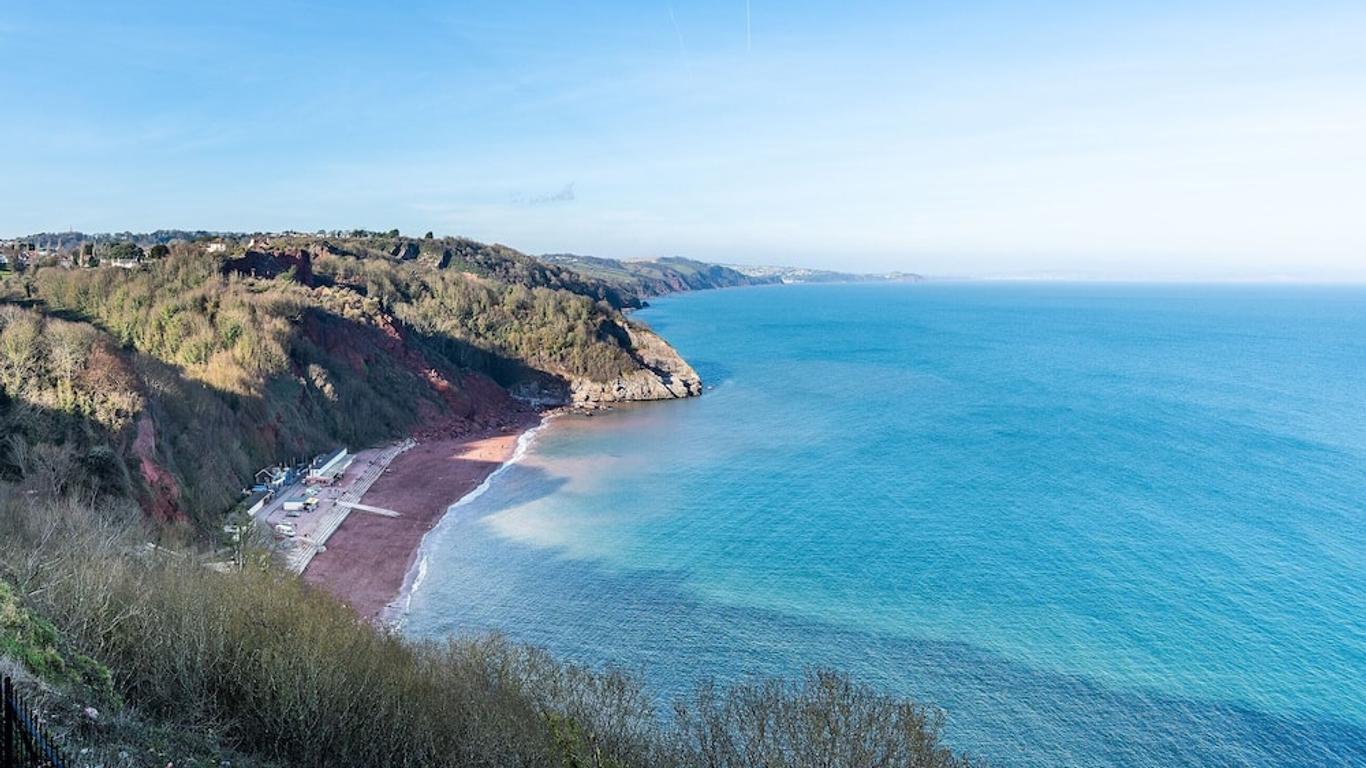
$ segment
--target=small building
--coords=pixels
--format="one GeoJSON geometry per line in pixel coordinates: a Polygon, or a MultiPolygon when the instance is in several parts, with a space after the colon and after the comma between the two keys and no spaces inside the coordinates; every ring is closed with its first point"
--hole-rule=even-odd
{"type": "Polygon", "coordinates": [[[291,467],[271,466],[258,471],[255,476],[257,487],[263,487],[267,490],[275,490],[293,483],[297,478],[297,471],[291,467]]]}
{"type": "Polygon", "coordinates": [[[206,248],[206,252],[211,254],[214,253],[221,253],[227,251],[227,245],[223,242],[212,242],[207,244],[206,248]]]}
{"type": "Polygon", "coordinates": [[[321,455],[313,460],[310,466],[307,478],[309,482],[324,483],[330,483],[343,473],[350,464],[353,458],[345,448],[341,448],[332,453],[321,455]]]}

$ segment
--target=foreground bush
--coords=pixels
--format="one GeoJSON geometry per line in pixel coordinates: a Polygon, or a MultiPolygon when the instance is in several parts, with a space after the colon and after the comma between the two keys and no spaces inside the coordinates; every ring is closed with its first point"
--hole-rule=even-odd
{"type": "Polygon", "coordinates": [[[220,735],[227,745],[262,758],[301,766],[593,766],[804,767],[955,766],[967,764],[940,744],[938,716],[911,703],[879,694],[833,672],[811,672],[798,682],[758,681],[724,689],[706,684],[662,718],[633,677],[559,663],[543,652],[491,638],[420,644],[375,631],[338,602],[271,568],[219,575],[187,557],[157,553],[138,545],[136,532],[71,503],[35,508],[12,498],[0,501],[0,565],[34,607],[53,619],[70,641],[113,671],[115,688],[128,703],[154,719],[220,735]]]}

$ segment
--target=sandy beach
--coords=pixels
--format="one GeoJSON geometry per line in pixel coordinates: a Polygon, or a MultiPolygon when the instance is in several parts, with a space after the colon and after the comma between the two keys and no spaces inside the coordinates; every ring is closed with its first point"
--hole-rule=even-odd
{"type": "Polygon", "coordinates": [[[325,589],[352,606],[363,619],[373,620],[402,593],[406,577],[417,558],[424,535],[435,526],[451,505],[476,488],[493,472],[513,457],[519,436],[540,421],[531,415],[515,427],[460,438],[423,441],[398,456],[362,497],[362,504],[399,513],[398,518],[353,511],[327,541],[326,549],[316,555],[303,573],[305,581],[325,589]]]}

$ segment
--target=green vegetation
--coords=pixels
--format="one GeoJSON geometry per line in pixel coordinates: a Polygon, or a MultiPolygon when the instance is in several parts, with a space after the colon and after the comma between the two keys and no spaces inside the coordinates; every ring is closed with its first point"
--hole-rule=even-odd
{"type": "MultiPolygon", "coordinates": [[[[0,476],[54,489],[93,484],[137,498],[158,516],[212,529],[256,468],[281,460],[304,457],[340,444],[371,445],[425,428],[457,433],[497,425],[518,409],[503,389],[534,383],[538,392],[564,392],[570,379],[606,380],[641,367],[630,346],[623,317],[605,285],[505,248],[449,238],[418,241],[392,237],[327,238],[279,237],[266,250],[211,254],[203,243],[153,244],[157,257],[134,269],[40,266],[0,279],[0,298],[19,306],[0,306],[0,417],[8,437],[0,445],[0,476]]],[[[112,255],[139,248],[131,239],[107,246],[112,255]]]]}
{"type": "MultiPolygon", "coordinates": [[[[72,643],[109,667],[119,696],[136,705],[138,720],[262,760],[297,766],[520,766],[669,767],[828,766],[833,768],[966,765],[939,742],[937,715],[908,702],[878,694],[835,673],[812,672],[798,682],[752,681],[729,688],[706,685],[661,713],[629,674],[565,665],[540,652],[492,637],[417,644],[375,630],[331,598],[267,567],[218,574],[188,558],[151,554],[139,546],[141,532],[73,503],[42,504],[0,497],[0,566],[18,574],[14,582],[72,643]]],[[[75,730],[68,735],[73,746],[108,736],[75,730]]]]}
{"type": "Polygon", "coordinates": [[[140,261],[145,255],[142,248],[131,242],[119,242],[108,248],[105,255],[110,259],[115,260],[131,260],[140,261]]]}
{"type": "MultiPolygon", "coordinates": [[[[53,519],[39,522],[34,514],[25,526],[16,526],[18,518],[9,510],[0,513],[0,535],[10,537],[0,549],[0,673],[14,677],[26,700],[38,707],[46,726],[66,747],[71,766],[166,765],[217,767],[227,761],[244,768],[271,764],[225,748],[215,730],[201,725],[190,728],[151,717],[128,705],[118,689],[112,669],[81,652],[71,636],[35,610],[3,574],[23,572],[23,583],[31,586],[39,582],[32,577],[46,570],[40,559],[53,554],[51,538],[34,547],[32,536],[51,536],[53,519]]],[[[97,531],[106,536],[111,529],[106,520],[91,520],[82,537],[97,531]]],[[[15,501],[0,492],[0,504],[12,505],[15,501]]]]}
{"type": "Polygon", "coordinates": [[[497,360],[512,360],[553,377],[581,376],[600,381],[639,367],[619,341],[619,327],[627,322],[606,299],[607,288],[500,246],[486,246],[468,241],[447,239],[433,242],[340,241],[312,266],[318,276],[373,300],[403,322],[422,333],[456,343],[445,347],[460,363],[490,372],[506,384],[516,379],[497,360]],[[391,253],[414,253],[411,261],[386,256],[391,253]]]}
{"type": "Polygon", "coordinates": [[[134,488],[127,466],[119,459],[120,447],[112,436],[126,431],[145,404],[131,369],[110,340],[89,325],[58,320],[12,306],[0,306],[0,423],[5,438],[0,442],[0,479],[13,482],[28,478],[30,488],[42,493],[131,494],[134,488]]]}

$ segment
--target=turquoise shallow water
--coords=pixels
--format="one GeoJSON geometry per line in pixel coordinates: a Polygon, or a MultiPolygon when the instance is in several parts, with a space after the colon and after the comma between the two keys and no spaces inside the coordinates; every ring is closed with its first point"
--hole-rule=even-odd
{"type": "Polygon", "coordinates": [[[444,521],[428,540],[426,571],[405,626],[414,636],[494,629],[592,664],[613,663],[640,670],[662,701],[705,675],[791,674],[810,664],[837,665],[878,686],[942,706],[951,743],[1007,766],[1366,765],[1366,288],[923,284],[774,287],[697,293],[668,298],[640,314],[691,359],[710,387],[703,398],[551,421],[523,459],[444,521]]]}

